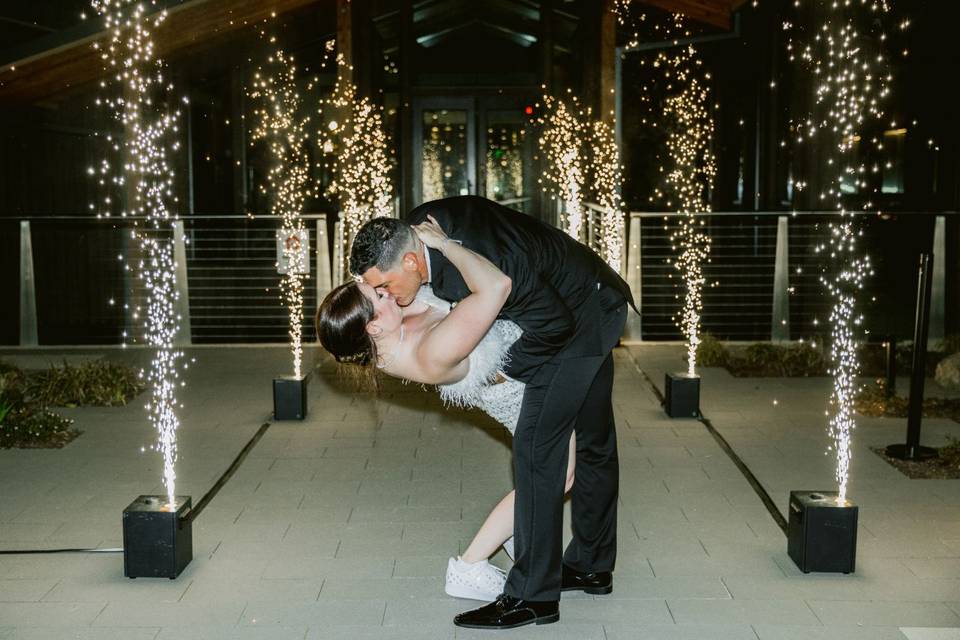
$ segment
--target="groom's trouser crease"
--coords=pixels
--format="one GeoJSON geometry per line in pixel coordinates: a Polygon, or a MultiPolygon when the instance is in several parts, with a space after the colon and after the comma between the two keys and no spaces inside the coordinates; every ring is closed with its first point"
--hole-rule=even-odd
{"type": "Polygon", "coordinates": [[[582,495],[573,501],[574,538],[567,550],[572,567],[585,571],[603,571],[612,569],[616,551],[616,509],[618,477],[615,430],[611,402],[613,375],[611,351],[622,330],[627,310],[625,305],[597,312],[578,327],[578,332],[600,331],[605,342],[603,355],[557,360],[546,363],[528,385],[514,441],[514,464],[517,495],[515,510],[516,561],[509,575],[505,591],[512,596],[536,601],[559,599],[561,570],[563,488],[566,475],[566,447],[573,429],[577,427],[578,459],[574,492],[582,495]],[[580,511],[589,500],[609,507],[604,510],[588,508],[586,515],[580,511]],[[602,420],[587,414],[599,408],[607,416],[602,420]]]}

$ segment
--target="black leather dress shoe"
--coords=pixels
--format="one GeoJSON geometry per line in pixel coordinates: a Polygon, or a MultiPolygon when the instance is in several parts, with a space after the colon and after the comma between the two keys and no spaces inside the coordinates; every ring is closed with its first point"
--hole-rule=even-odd
{"type": "Polygon", "coordinates": [[[495,601],[480,608],[457,615],[454,619],[454,624],[460,627],[476,629],[510,629],[530,624],[535,624],[539,625],[553,623],[559,621],[559,601],[532,601],[519,599],[502,593],[495,601]]]}
{"type": "Polygon", "coordinates": [[[577,571],[564,564],[562,567],[562,580],[561,591],[568,591],[581,590],[588,594],[597,595],[605,595],[611,593],[613,589],[612,582],[612,572],[606,572],[586,573],[577,571]]]}

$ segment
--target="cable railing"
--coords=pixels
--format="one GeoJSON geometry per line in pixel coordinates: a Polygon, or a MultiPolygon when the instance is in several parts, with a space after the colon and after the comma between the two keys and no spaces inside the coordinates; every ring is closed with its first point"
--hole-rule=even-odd
{"type": "MultiPolygon", "coordinates": [[[[828,242],[828,223],[840,215],[832,211],[722,211],[695,214],[706,221],[704,230],[712,241],[709,261],[704,268],[702,329],[726,340],[776,341],[824,337],[828,331],[829,299],[820,280],[823,267],[829,268],[815,248],[828,242]]],[[[932,249],[935,257],[931,321],[931,341],[945,337],[948,293],[948,273],[955,279],[957,254],[947,252],[947,221],[954,225],[960,218],[955,211],[935,212],[899,212],[881,216],[874,212],[861,212],[863,235],[858,244],[871,258],[875,274],[867,280],[861,299],[867,327],[875,334],[890,333],[907,336],[910,332],[919,251],[932,249]],[[949,270],[947,261],[953,259],[955,265],[949,270]]],[[[678,228],[680,214],[669,212],[630,212],[626,217],[622,274],[630,285],[642,313],[639,321],[630,329],[631,338],[643,340],[678,340],[682,338],[674,318],[680,313],[684,291],[682,276],[672,264],[677,252],[670,239],[678,228]]],[[[585,221],[583,229],[597,229],[604,209],[588,203],[584,208],[597,221],[585,221]]],[[[596,238],[580,238],[595,248],[596,238]]]]}
{"type": "MultiPolygon", "coordinates": [[[[146,297],[136,274],[137,247],[130,236],[132,218],[97,219],[77,216],[0,219],[0,277],[9,296],[0,320],[0,345],[135,344],[142,329],[132,312],[146,297]]],[[[705,230],[712,240],[710,262],[704,267],[703,330],[727,340],[791,340],[825,335],[830,303],[819,280],[822,263],[814,248],[827,240],[826,222],[838,215],[833,212],[768,212],[704,212],[705,230]]],[[[169,232],[182,234],[183,277],[179,281],[184,329],[179,338],[180,344],[279,343],[287,341],[287,311],[281,300],[277,267],[277,221],[273,216],[193,215],[184,217],[169,232]]],[[[935,257],[930,340],[944,337],[949,292],[956,288],[957,267],[946,268],[947,226],[960,219],[955,212],[917,212],[864,218],[861,246],[869,250],[876,274],[867,281],[862,298],[869,326],[874,333],[910,334],[918,252],[932,249],[935,257]]],[[[674,317],[680,311],[684,284],[671,261],[675,254],[670,235],[677,227],[677,213],[631,212],[625,216],[625,238],[621,269],[641,309],[641,317],[632,319],[627,338],[643,340],[680,340],[674,317]]],[[[320,299],[333,285],[339,259],[338,228],[331,214],[303,215],[310,240],[310,273],[305,290],[304,340],[315,340],[312,316],[320,299]]],[[[600,228],[601,208],[586,204],[585,235],[600,228]]]]}

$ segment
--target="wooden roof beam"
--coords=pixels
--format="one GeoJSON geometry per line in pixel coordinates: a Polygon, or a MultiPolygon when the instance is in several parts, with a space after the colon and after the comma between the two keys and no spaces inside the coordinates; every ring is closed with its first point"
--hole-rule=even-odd
{"type": "MultiPolygon", "coordinates": [[[[107,38],[107,31],[100,31],[65,44],[6,64],[0,70],[0,104],[30,103],[39,101],[93,82],[103,75],[102,61],[92,45],[107,38]]],[[[235,31],[248,28],[274,14],[279,15],[321,1],[317,0],[190,0],[168,9],[168,17],[155,32],[154,39],[156,55],[168,58],[173,57],[178,51],[235,31]]]]}

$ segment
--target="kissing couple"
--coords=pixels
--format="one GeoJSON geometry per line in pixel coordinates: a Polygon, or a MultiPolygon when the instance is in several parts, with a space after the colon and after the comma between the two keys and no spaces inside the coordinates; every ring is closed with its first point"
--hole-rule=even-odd
{"type": "Polygon", "coordinates": [[[628,285],[596,253],[553,226],[475,195],[430,201],[412,210],[404,219],[376,218],[363,225],[352,244],[349,267],[356,280],[337,287],[322,302],[315,316],[319,341],[340,362],[381,371],[391,376],[436,386],[447,403],[480,408],[502,423],[513,435],[514,490],[496,505],[465,552],[447,563],[446,593],[491,602],[454,617],[455,626],[480,629],[504,629],[559,621],[560,591],[581,590],[591,594],[610,594],[616,555],[619,466],[611,395],[614,369],[612,351],[623,331],[628,303],[636,309],[628,285]],[[562,547],[563,500],[571,494],[572,539],[565,551],[562,547]],[[514,561],[507,574],[486,561],[501,545],[514,561]]]}

